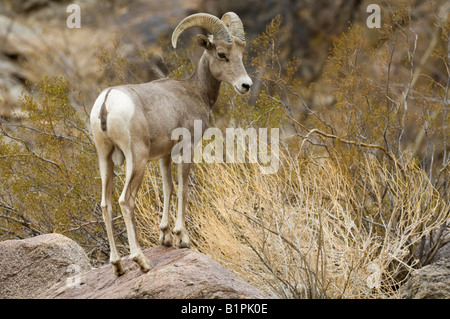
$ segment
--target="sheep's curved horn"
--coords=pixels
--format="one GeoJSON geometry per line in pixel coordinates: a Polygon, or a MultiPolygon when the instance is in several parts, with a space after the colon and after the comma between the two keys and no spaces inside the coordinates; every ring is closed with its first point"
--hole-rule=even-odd
{"type": "Polygon", "coordinates": [[[240,40],[244,42],[245,42],[245,37],[244,28],[241,20],[237,14],[233,12],[229,12],[224,14],[221,20],[222,20],[229,29],[231,34],[236,37],[240,40]]]}
{"type": "Polygon", "coordinates": [[[201,27],[205,29],[213,35],[214,39],[223,40],[229,43],[232,43],[231,35],[228,29],[223,21],[216,17],[212,15],[204,13],[198,13],[187,17],[181,21],[175,29],[172,35],[172,45],[175,49],[176,47],[177,40],[181,33],[190,28],[195,27],[201,27]]]}

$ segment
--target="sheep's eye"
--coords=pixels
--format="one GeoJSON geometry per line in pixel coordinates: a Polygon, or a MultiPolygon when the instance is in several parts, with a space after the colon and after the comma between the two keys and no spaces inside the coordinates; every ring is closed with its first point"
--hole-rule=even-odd
{"type": "Polygon", "coordinates": [[[221,59],[225,59],[227,62],[228,60],[227,56],[223,53],[218,53],[218,57],[221,59]]]}

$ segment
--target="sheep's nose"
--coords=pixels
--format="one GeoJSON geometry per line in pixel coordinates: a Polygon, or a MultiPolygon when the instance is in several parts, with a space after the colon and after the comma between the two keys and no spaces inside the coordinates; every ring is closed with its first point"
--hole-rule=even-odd
{"type": "Polygon", "coordinates": [[[252,80],[247,76],[244,77],[239,79],[234,86],[235,89],[238,93],[243,94],[247,93],[250,89],[253,84],[252,80]]]}
{"type": "Polygon", "coordinates": [[[252,79],[248,77],[242,82],[241,86],[244,92],[248,92],[253,84],[252,80],[250,80],[252,79]]]}
{"type": "Polygon", "coordinates": [[[247,83],[243,83],[242,86],[243,89],[247,91],[249,91],[251,86],[251,85],[247,83]]]}

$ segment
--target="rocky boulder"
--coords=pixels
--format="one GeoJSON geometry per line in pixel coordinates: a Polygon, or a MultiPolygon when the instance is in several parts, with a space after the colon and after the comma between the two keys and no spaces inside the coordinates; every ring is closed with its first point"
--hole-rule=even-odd
{"type": "Polygon", "coordinates": [[[111,265],[106,265],[80,275],[76,284],[67,284],[67,282],[60,282],[41,294],[39,298],[81,298],[85,299],[104,298],[119,298],[130,299],[141,298],[150,299],[154,298],[163,299],[238,298],[268,298],[266,294],[238,278],[218,263],[205,255],[191,249],[177,249],[160,246],[144,250],[144,254],[151,260],[154,266],[148,273],[142,273],[136,264],[126,258],[122,259],[127,272],[118,278],[114,275],[111,265]]]}
{"type": "Polygon", "coordinates": [[[107,264],[99,268],[92,269],[87,256],[81,247],[74,241],[60,234],[47,234],[23,240],[8,240],[0,243],[0,298],[40,298],[53,299],[71,298],[84,299],[105,298],[112,299],[121,298],[125,299],[134,298],[182,299],[193,298],[267,298],[267,295],[234,275],[217,262],[196,250],[170,248],[163,246],[146,249],[144,253],[153,263],[154,267],[148,273],[142,273],[134,262],[124,256],[123,261],[126,273],[118,278],[114,275],[111,265],[107,264]]]}
{"type": "Polygon", "coordinates": [[[34,298],[46,290],[59,281],[67,279],[77,273],[88,272],[91,268],[89,260],[83,249],[74,241],[62,235],[56,234],[47,234],[23,240],[9,240],[0,242],[0,298],[34,298]]]}
{"type": "Polygon", "coordinates": [[[401,297],[404,299],[450,299],[450,258],[443,258],[434,263],[414,271],[409,279],[401,288],[401,297]]]}

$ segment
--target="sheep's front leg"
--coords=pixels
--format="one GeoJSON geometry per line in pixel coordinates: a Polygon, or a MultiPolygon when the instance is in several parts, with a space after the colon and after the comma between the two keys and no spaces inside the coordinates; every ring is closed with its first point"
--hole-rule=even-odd
{"type": "Polygon", "coordinates": [[[171,169],[171,159],[170,155],[166,157],[161,159],[160,159],[159,163],[162,176],[163,183],[164,203],[163,212],[160,225],[160,235],[159,240],[161,245],[172,246],[172,236],[171,231],[169,228],[169,220],[170,202],[174,187],[172,178],[171,169]]]}
{"type": "Polygon", "coordinates": [[[173,231],[175,236],[174,241],[174,246],[181,248],[190,248],[190,242],[188,234],[185,225],[185,212],[186,200],[188,192],[188,178],[190,167],[190,163],[185,163],[181,162],[183,163],[178,164],[178,195],[177,193],[178,204],[177,217],[174,229],[173,231]]]}

